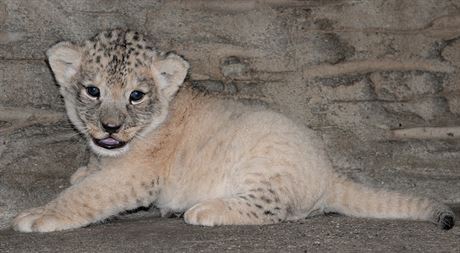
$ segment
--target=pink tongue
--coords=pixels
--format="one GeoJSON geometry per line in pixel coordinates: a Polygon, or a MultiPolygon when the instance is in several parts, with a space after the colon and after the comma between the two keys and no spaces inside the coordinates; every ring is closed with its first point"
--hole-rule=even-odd
{"type": "Polygon", "coordinates": [[[110,137],[108,137],[108,138],[100,140],[101,143],[108,145],[118,145],[120,142],[117,140],[110,137]]]}

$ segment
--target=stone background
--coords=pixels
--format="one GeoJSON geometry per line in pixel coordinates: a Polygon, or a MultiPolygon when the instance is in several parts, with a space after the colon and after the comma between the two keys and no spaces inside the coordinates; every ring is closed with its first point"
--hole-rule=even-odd
{"type": "Polygon", "coordinates": [[[190,80],[195,85],[208,90],[246,99],[257,99],[272,105],[297,121],[317,130],[326,142],[335,168],[364,183],[424,194],[452,204],[460,201],[460,0],[455,0],[287,0],[185,1],[31,0],[0,0],[0,228],[6,227],[12,216],[22,209],[43,204],[67,186],[70,174],[88,158],[88,151],[85,144],[66,119],[62,100],[46,62],[44,51],[56,42],[64,40],[83,40],[103,30],[114,28],[127,28],[143,32],[162,50],[174,50],[186,57],[192,65],[190,80]]]}

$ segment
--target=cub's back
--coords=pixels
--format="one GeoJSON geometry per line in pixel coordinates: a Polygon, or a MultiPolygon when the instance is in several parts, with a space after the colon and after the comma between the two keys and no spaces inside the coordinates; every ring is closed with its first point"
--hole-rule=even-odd
{"type": "MultiPolygon", "coordinates": [[[[191,112],[184,127],[183,139],[180,143],[171,170],[169,187],[164,191],[165,196],[161,199],[169,201],[163,205],[176,209],[182,209],[197,202],[207,199],[222,197],[240,191],[239,187],[243,178],[252,173],[261,173],[265,177],[290,174],[293,179],[318,178],[317,182],[323,182],[322,178],[326,173],[318,172],[329,166],[320,147],[320,143],[313,131],[297,124],[283,115],[260,105],[246,105],[234,100],[208,97],[200,97],[191,108],[191,112]],[[256,162],[260,166],[253,166],[256,162]]],[[[304,182],[291,182],[293,186],[304,182]]]]}

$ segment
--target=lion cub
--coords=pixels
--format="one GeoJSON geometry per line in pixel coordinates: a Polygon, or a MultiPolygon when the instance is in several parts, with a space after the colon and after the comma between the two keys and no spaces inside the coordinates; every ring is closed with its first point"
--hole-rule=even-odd
{"type": "Polygon", "coordinates": [[[437,224],[445,230],[454,226],[454,215],[447,206],[430,199],[370,188],[350,181],[334,172],[321,142],[310,129],[297,125],[284,116],[261,107],[244,105],[232,100],[219,99],[200,94],[188,88],[181,87],[190,65],[178,55],[160,53],[148,47],[142,35],[130,31],[114,30],[101,33],[92,39],[79,44],[60,42],[47,51],[50,65],[63,95],[68,116],[77,129],[85,136],[95,155],[87,166],[78,169],[71,179],[72,186],[44,206],[25,211],[17,216],[13,223],[14,229],[24,232],[48,232],[82,227],[129,209],[153,204],[163,212],[184,212],[185,223],[208,226],[234,224],[268,224],[307,218],[311,213],[336,212],[357,217],[426,220],[437,224]]]}

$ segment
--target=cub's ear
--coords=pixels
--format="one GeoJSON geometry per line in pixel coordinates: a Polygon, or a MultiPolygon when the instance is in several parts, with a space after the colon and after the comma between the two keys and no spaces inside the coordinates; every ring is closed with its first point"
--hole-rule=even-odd
{"type": "Polygon", "coordinates": [[[68,85],[71,79],[78,71],[80,67],[82,55],[81,48],[69,42],[61,42],[48,49],[46,53],[48,57],[49,63],[52,70],[59,85],[63,86],[68,85]]]}
{"type": "Polygon", "coordinates": [[[189,67],[189,63],[179,56],[170,52],[165,58],[154,58],[153,63],[151,67],[152,73],[159,85],[161,90],[163,90],[165,95],[170,99],[176,92],[180,86],[183,82],[187,74],[189,67]]]}

